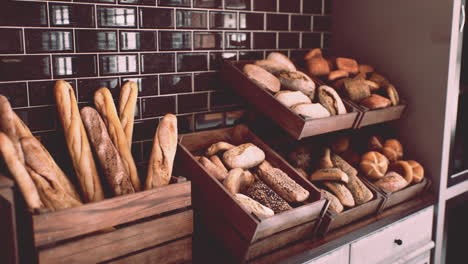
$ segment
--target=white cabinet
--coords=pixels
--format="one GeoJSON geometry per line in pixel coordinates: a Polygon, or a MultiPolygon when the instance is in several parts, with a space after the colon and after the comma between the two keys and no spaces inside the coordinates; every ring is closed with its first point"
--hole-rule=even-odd
{"type": "Polygon", "coordinates": [[[346,245],[341,247],[334,251],[330,252],[315,259],[305,263],[310,264],[348,264],[349,262],[349,245],[346,245]]]}

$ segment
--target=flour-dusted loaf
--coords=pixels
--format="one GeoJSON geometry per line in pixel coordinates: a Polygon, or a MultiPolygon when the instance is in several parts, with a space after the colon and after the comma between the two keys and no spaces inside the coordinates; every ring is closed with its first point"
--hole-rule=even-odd
{"type": "Polygon", "coordinates": [[[80,112],[82,119],[95,154],[100,165],[101,170],[107,181],[109,188],[113,193],[115,195],[121,195],[135,193],[135,190],[131,182],[129,173],[118,151],[111,140],[106,127],[102,119],[97,111],[90,107],[83,107],[80,112]]]}
{"type": "Polygon", "coordinates": [[[285,89],[299,91],[303,93],[308,96],[312,101],[315,96],[315,90],[316,86],[312,79],[308,76],[302,72],[298,71],[292,72],[281,72],[278,76],[282,86],[285,89]]]}
{"type": "Polygon", "coordinates": [[[226,166],[232,169],[237,168],[248,169],[257,166],[265,160],[265,153],[258,147],[251,143],[247,143],[238,146],[227,151],[223,155],[223,159],[226,166]]]}
{"type": "Polygon", "coordinates": [[[206,152],[206,156],[211,156],[215,155],[220,152],[228,150],[234,148],[235,146],[229,143],[222,141],[221,141],[211,145],[207,150],[206,152]]]}
{"type": "Polygon", "coordinates": [[[178,135],[177,124],[177,117],[172,114],[166,114],[159,123],[154,137],[152,150],[148,166],[148,172],[146,182],[146,189],[149,189],[164,186],[169,184],[172,173],[177,147],[177,139],[178,135]]]}
{"type": "Polygon", "coordinates": [[[240,168],[236,168],[231,170],[230,170],[227,177],[226,178],[223,182],[224,187],[232,194],[234,194],[239,193],[243,182],[243,176],[244,170],[240,168]]]}
{"type": "Polygon", "coordinates": [[[345,160],[338,155],[333,153],[332,155],[331,153],[331,161],[332,161],[334,166],[340,169],[349,176],[354,175],[352,176],[356,176],[358,174],[357,170],[353,167],[345,160]]]}
{"type": "Polygon", "coordinates": [[[264,183],[260,180],[256,180],[250,187],[246,189],[243,193],[262,204],[272,209],[276,214],[292,209],[292,207],[280,196],[264,183]]]}
{"type": "Polygon", "coordinates": [[[346,182],[346,187],[348,188],[352,195],[354,199],[356,205],[364,204],[365,203],[373,199],[374,195],[373,194],[370,190],[361,180],[357,175],[349,175],[349,180],[347,184],[346,182]]]}
{"type": "Polygon", "coordinates": [[[227,173],[228,171],[224,165],[221,160],[217,155],[214,155],[209,158],[217,167],[218,167],[223,171],[227,173]]]}
{"type": "Polygon", "coordinates": [[[336,115],[344,114],[348,113],[340,97],[336,91],[331,87],[324,85],[323,85],[319,87],[318,92],[318,98],[320,103],[329,111],[331,115],[336,115]]]}
{"type": "Polygon", "coordinates": [[[377,94],[373,94],[363,100],[359,103],[363,106],[370,109],[376,109],[385,108],[391,105],[392,104],[390,100],[384,97],[377,94]]]}
{"type": "Polygon", "coordinates": [[[198,160],[203,166],[208,173],[216,178],[217,180],[222,181],[228,176],[228,172],[223,170],[219,167],[214,164],[211,160],[205,157],[200,157],[198,160]]]}
{"type": "Polygon", "coordinates": [[[292,106],[291,109],[296,113],[307,118],[317,119],[329,117],[330,113],[324,106],[319,103],[300,103],[292,106]]]}
{"type": "Polygon", "coordinates": [[[250,79],[256,84],[260,87],[274,93],[279,91],[281,85],[279,79],[269,72],[263,68],[259,66],[251,64],[247,64],[243,67],[243,71],[247,76],[250,79]]]}
{"type": "Polygon", "coordinates": [[[309,178],[310,181],[339,181],[345,183],[347,183],[349,179],[348,175],[338,168],[323,168],[325,169],[320,169],[311,174],[309,178]]]}
{"type": "Polygon", "coordinates": [[[99,177],[88,139],[79,111],[75,95],[74,90],[68,82],[60,80],[56,82],[54,89],[55,98],[60,119],[75,172],[79,181],[82,192],[83,198],[85,202],[96,202],[104,199],[104,195],[99,177]]]}
{"type": "Polygon", "coordinates": [[[388,192],[395,192],[400,190],[404,188],[409,184],[401,175],[396,172],[390,171],[392,172],[387,173],[384,177],[375,182],[374,181],[375,187],[376,186],[382,190],[388,192]]]}
{"type": "Polygon", "coordinates": [[[305,95],[305,94],[300,91],[293,91],[286,90],[278,92],[274,95],[277,100],[288,108],[294,105],[302,103],[311,103],[311,99],[305,95]]]}
{"type": "Polygon", "coordinates": [[[323,197],[324,197],[330,201],[330,204],[328,208],[329,211],[335,213],[341,213],[344,209],[344,208],[340,201],[336,196],[329,192],[323,189],[320,189],[320,191],[323,197]]]}
{"type": "Polygon", "coordinates": [[[253,214],[260,218],[267,218],[273,216],[274,214],[273,210],[246,196],[238,193],[234,195],[235,200],[248,212],[253,214]]]}
{"type": "Polygon", "coordinates": [[[337,197],[342,205],[348,207],[353,207],[355,206],[355,202],[352,194],[346,186],[342,183],[330,181],[323,182],[323,183],[328,189],[330,191],[337,197]]]}
{"type": "Polygon", "coordinates": [[[272,52],[268,54],[266,59],[271,61],[275,61],[282,64],[286,66],[288,71],[296,71],[296,67],[295,66],[289,58],[285,55],[281,53],[277,52],[272,52]]]}
{"type": "Polygon", "coordinates": [[[309,192],[297,183],[281,170],[277,168],[269,168],[271,169],[263,170],[259,169],[258,174],[259,178],[269,186],[273,190],[289,203],[296,203],[305,201],[309,196],[309,192]]]}
{"type": "Polygon", "coordinates": [[[131,150],[133,133],[135,110],[136,112],[136,106],[138,94],[138,86],[135,82],[131,81],[127,81],[122,87],[120,92],[119,101],[119,115],[120,121],[125,133],[129,147],[131,150]]]}

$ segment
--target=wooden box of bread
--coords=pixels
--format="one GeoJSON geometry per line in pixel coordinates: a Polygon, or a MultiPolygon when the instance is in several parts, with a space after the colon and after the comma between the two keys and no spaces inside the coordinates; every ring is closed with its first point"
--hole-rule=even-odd
{"type": "Polygon", "coordinates": [[[207,227],[219,242],[222,243],[236,261],[245,261],[284,246],[294,241],[314,236],[320,218],[325,212],[328,204],[315,187],[302,177],[282,158],[254,134],[244,125],[239,125],[235,127],[195,133],[180,136],[179,153],[183,159],[184,171],[190,174],[190,179],[193,184],[193,197],[194,209],[197,213],[195,220],[207,227]]]}
{"type": "Polygon", "coordinates": [[[274,52],[269,54],[268,60],[252,61],[225,61],[221,72],[223,80],[231,86],[234,90],[262,113],[277,123],[293,137],[297,139],[329,132],[352,128],[356,125],[359,118],[360,112],[352,105],[342,101],[339,95],[330,87],[324,85],[320,86],[308,76],[296,68],[287,57],[279,53],[274,52]],[[282,60],[286,63],[276,62],[282,60]]]}
{"type": "Polygon", "coordinates": [[[364,127],[370,125],[400,119],[406,107],[406,103],[400,98],[395,85],[391,83],[388,79],[376,71],[371,65],[363,64],[359,64],[355,59],[340,57],[331,57],[325,58],[320,49],[313,49],[305,55],[304,60],[306,71],[309,75],[317,78],[323,83],[332,87],[348,102],[359,108],[362,114],[356,128],[364,127]]]}
{"type": "Polygon", "coordinates": [[[137,88],[135,83],[126,83],[121,90],[119,116],[108,88],[100,88],[94,95],[96,109],[88,106],[79,110],[73,87],[66,81],[57,81],[54,91],[60,121],[63,128],[63,135],[58,133],[54,144],[66,144],[69,156],[71,163],[69,170],[63,170],[40,140],[36,138],[13,110],[5,97],[0,96],[0,154],[7,169],[2,172],[13,179],[23,198],[16,211],[22,263],[145,263],[190,261],[193,229],[193,212],[191,208],[191,183],[182,177],[172,177],[173,167],[181,167],[180,160],[176,157],[177,143],[177,118],[169,113],[160,121],[155,134],[152,153],[148,163],[136,164],[130,152],[137,88]],[[147,175],[138,175],[137,167],[146,169],[147,175]]]}

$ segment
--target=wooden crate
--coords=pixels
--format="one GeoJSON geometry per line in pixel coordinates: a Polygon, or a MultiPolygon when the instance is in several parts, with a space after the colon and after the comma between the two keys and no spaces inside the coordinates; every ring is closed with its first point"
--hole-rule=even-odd
{"type": "Polygon", "coordinates": [[[361,105],[355,105],[355,107],[359,109],[362,113],[359,121],[356,126],[356,128],[360,128],[365,127],[371,125],[383,123],[390,121],[397,120],[401,118],[407,106],[406,102],[402,101],[399,105],[386,107],[381,109],[370,109],[365,107],[361,105]]]}
{"type": "Polygon", "coordinates": [[[17,210],[20,220],[18,226],[22,225],[20,233],[27,235],[23,239],[30,241],[29,245],[21,249],[21,263],[154,263],[159,261],[163,263],[187,262],[191,261],[191,241],[193,230],[193,212],[191,208],[191,183],[182,177],[173,177],[169,185],[161,188],[144,191],[133,194],[115,197],[77,207],[51,212],[42,212],[34,214],[27,210],[21,208],[17,210]]]}
{"type": "Polygon", "coordinates": [[[190,179],[193,184],[193,202],[196,213],[195,223],[207,226],[211,234],[227,248],[234,259],[239,262],[245,261],[266,253],[295,241],[314,234],[320,217],[325,213],[328,203],[316,188],[303,178],[277,154],[267,145],[256,136],[243,124],[235,127],[181,135],[178,152],[182,160],[184,173],[190,172],[190,179]],[[255,144],[265,152],[266,158],[273,166],[281,169],[293,179],[310,192],[308,203],[269,218],[261,220],[245,211],[217,179],[208,173],[199,162],[195,160],[192,153],[204,150],[212,144],[220,141],[226,141],[236,145],[249,142],[255,144]]]}
{"type": "Polygon", "coordinates": [[[240,61],[236,62],[227,60],[223,62],[223,67],[221,73],[223,80],[227,83],[240,95],[246,99],[249,103],[253,105],[261,112],[277,123],[295,139],[300,139],[306,137],[355,127],[359,118],[360,111],[352,105],[345,102],[348,113],[346,114],[317,119],[305,118],[297,114],[287,107],[282,104],[269,92],[259,87],[242,72],[242,67],[248,63],[252,63],[252,61],[240,61]]]}
{"type": "Polygon", "coordinates": [[[19,263],[18,249],[17,238],[16,226],[15,203],[13,192],[14,185],[12,180],[0,174],[0,263],[10,263],[12,264],[19,263]]]}

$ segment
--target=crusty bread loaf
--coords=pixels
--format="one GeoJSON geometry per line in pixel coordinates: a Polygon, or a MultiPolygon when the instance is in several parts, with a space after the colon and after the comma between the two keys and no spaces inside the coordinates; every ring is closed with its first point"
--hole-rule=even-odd
{"type": "Polygon", "coordinates": [[[330,116],[330,112],[322,105],[319,103],[302,103],[291,106],[291,110],[292,110],[296,113],[307,118],[317,119],[321,118],[325,118],[330,116]]]}
{"type": "Polygon", "coordinates": [[[349,99],[357,103],[359,103],[364,99],[370,96],[371,94],[369,84],[365,82],[365,80],[348,79],[344,81],[344,90],[349,99]]]}
{"type": "Polygon", "coordinates": [[[255,181],[255,177],[249,170],[245,170],[242,175],[242,184],[241,189],[246,189],[250,187],[255,181]]]}
{"type": "Polygon", "coordinates": [[[355,202],[351,192],[349,190],[345,185],[346,184],[330,181],[323,182],[323,183],[339,200],[342,205],[348,207],[353,207],[355,206],[355,202]]]}
{"type": "Polygon", "coordinates": [[[315,96],[315,90],[316,86],[310,77],[303,73],[304,72],[296,71],[294,72],[280,72],[278,76],[282,86],[285,89],[299,91],[303,93],[308,96],[312,101],[315,96]]]}
{"type": "Polygon", "coordinates": [[[365,64],[361,64],[357,67],[359,68],[359,72],[362,73],[369,73],[374,72],[374,70],[373,66],[365,64]]]}
{"type": "Polygon", "coordinates": [[[352,74],[356,74],[359,73],[359,67],[357,61],[353,59],[347,58],[338,57],[337,59],[336,57],[336,65],[339,70],[342,70],[352,74]]]}
{"type": "Polygon", "coordinates": [[[278,92],[274,95],[277,100],[288,108],[294,105],[302,103],[311,103],[311,99],[305,95],[305,94],[300,91],[293,91],[286,90],[278,92]]]}
{"type": "Polygon", "coordinates": [[[373,199],[374,195],[373,194],[370,190],[361,180],[357,175],[349,175],[349,180],[346,186],[351,193],[355,202],[356,206],[357,205],[363,204],[373,199]]]}
{"type": "Polygon", "coordinates": [[[224,164],[231,169],[236,168],[248,169],[257,166],[265,160],[265,153],[258,147],[251,143],[247,143],[238,146],[227,151],[223,155],[224,164]]]}
{"type": "Polygon", "coordinates": [[[175,115],[171,114],[166,114],[159,123],[154,137],[152,150],[149,162],[145,188],[148,189],[164,186],[169,184],[173,169],[174,161],[176,153],[178,140],[177,139],[178,135],[177,124],[177,119],[175,115]]]}
{"type": "Polygon", "coordinates": [[[343,205],[341,203],[337,197],[331,193],[323,189],[320,189],[321,195],[330,201],[330,203],[328,209],[330,212],[337,213],[341,213],[344,209],[343,205]]]}
{"type": "Polygon", "coordinates": [[[274,92],[274,93],[279,91],[281,85],[279,79],[277,78],[272,74],[266,70],[259,66],[251,64],[247,64],[243,67],[243,71],[247,76],[250,79],[256,84],[260,87],[269,91],[274,92]]]}
{"type": "Polygon", "coordinates": [[[328,76],[328,81],[333,81],[338,79],[343,78],[349,77],[349,73],[347,71],[341,70],[337,70],[330,72],[330,74],[328,76]]]}
{"type": "Polygon", "coordinates": [[[255,182],[243,192],[245,194],[253,199],[266,206],[272,209],[276,214],[292,209],[292,207],[280,196],[264,183],[259,180],[255,182]]]}
{"type": "Polygon", "coordinates": [[[213,163],[214,164],[218,167],[223,171],[227,173],[228,173],[228,171],[224,165],[221,160],[217,155],[214,155],[210,157],[210,159],[213,163]]]}
{"type": "Polygon", "coordinates": [[[112,96],[108,88],[100,88],[95,92],[94,97],[94,103],[104,122],[105,123],[111,139],[114,145],[117,149],[130,175],[130,178],[135,191],[141,191],[141,184],[138,175],[136,167],[126,136],[119,118],[117,112],[112,96]]]}
{"type": "Polygon", "coordinates": [[[389,139],[387,140],[386,140],[383,146],[382,153],[387,157],[389,161],[393,162],[399,160],[403,157],[403,147],[401,143],[398,140],[394,139],[389,139]]]}
{"type": "Polygon", "coordinates": [[[87,135],[81,119],[74,91],[70,84],[65,81],[60,80],[55,83],[54,92],[60,119],[64,132],[68,148],[75,171],[81,187],[83,198],[85,202],[92,202],[99,201],[104,199],[104,195],[87,135]]]}
{"type": "Polygon", "coordinates": [[[400,101],[398,92],[394,86],[395,85],[389,84],[384,88],[386,95],[390,100],[391,101],[391,105],[394,106],[398,105],[400,101]]]}
{"type": "Polygon", "coordinates": [[[387,173],[384,177],[373,183],[377,186],[377,187],[384,191],[389,192],[395,192],[400,190],[404,188],[408,185],[408,183],[402,176],[395,172],[391,171],[391,172],[387,173]]]}
{"type": "Polygon", "coordinates": [[[387,158],[379,152],[371,151],[363,155],[361,161],[360,166],[361,170],[369,179],[376,180],[382,178],[386,173],[388,168],[389,162],[387,158]]]}
{"type": "Polygon", "coordinates": [[[348,112],[347,111],[340,97],[336,91],[331,87],[324,85],[323,85],[319,87],[318,92],[318,98],[320,103],[333,115],[345,114],[348,112]]]}
{"type": "Polygon", "coordinates": [[[342,182],[347,183],[349,179],[347,174],[342,171],[341,169],[337,168],[326,168],[324,169],[320,169],[314,172],[309,178],[310,181],[338,181],[342,182]]]}
{"type": "Polygon", "coordinates": [[[321,56],[315,56],[310,58],[305,61],[306,68],[308,73],[313,76],[322,76],[327,75],[330,73],[331,69],[329,64],[327,60],[325,59],[320,55],[321,56]]]}
{"type": "Polygon", "coordinates": [[[115,196],[134,193],[135,191],[131,182],[128,170],[120,156],[118,151],[111,140],[106,127],[102,119],[97,111],[90,107],[83,107],[80,112],[82,119],[95,154],[100,166],[101,170],[105,177],[110,188],[115,196]]]}
{"type": "Polygon", "coordinates": [[[227,191],[233,194],[239,193],[242,185],[243,180],[243,176],[244,170],[240,168],[236,168],[231,170],[230,170],[227,177],[226,178],[223,182],[224,187],[228,190],[227,191]]]}
{"type": "Polygon", "coordinates": [[[340,169],[349,176],[355,176],[358,174],[357,170],[353,167],[346,161],[338,155],[333,153],[332,155],[331,153],[331,159],[332,161],[334,166],[340,169]]]}
{"type": "Polygon", "coordinates": [[[424,177],[424,169],[421,164],[413,160],[407,160],[408,164],[412,167],[413,173],[413,183],[418,183],[422,181],[424,177]]]}
{"type": "Polygon", "coordinates": [[[319,48],[314,48],[316,49],[311,49],[310,51],[305,54],[304,59],[304,60],[308,60],[312,58],[319,57],[323,57],[322,50],[319,48]]]}
{"type": "Polygon", "coordinates": [[[44,205],[40,198],[39,193],[37,189],[24,164],[20,160],[15,147],[9,138],[4,132],[0,132],[0,152],[5,162],[5,164],[15,181],[24,197],[25,202],[29,208],[34,210],[44,208],[44,205]]]}
{"type": "Polygon", "coordinates": [[[136,112],[136,105],[138,94],[138,87],[136,83],[132,81],[127,81],[122,87],[120,92],[119,103],[119,115],[120,121],[125,133],[129,147],[131,150],[133,133],[135,110],[136,112]]]}
{"type": "Polygon", "coordinates": [[[298,184],[285,173],[277,168],[273,168],[266,170],[258,170],[258,174],[261,180],[266,183],[269,187],[277,193],[284,199],[288,202],[293,203],[302,202],[306,200],[309,196],[309,192],[300,185],[298,184]]]}
{"type": "Polygon", "coordinates": [[[254,65],[258,66],[262,68],[272,74],[275,75],[279,74],[280,72],[287,71],[285,72],[289,71],[289,70],[288,66],[284,64],[277,61],[271,60],[258,60],[254,62],[254,65]]]}
{"type": "Polygon", "coordinates": [[[219,152],[228,150],[235,147],[235,146],[229,143],[222,141],[221,141],[211,145],[207,150],[206,152],[206,156],[211,156],[215,155],[219,152]]]}
{"type": "Polygon", "coordinates": [[[378,84],[381,88],[385,87],[389,85],[389,81],[383,76],[375,72],[373,72],[369,78],[369,80],[374,82],[378,84]]]}
{"type": "Polygon", "coordinates": [[[330,145],[333,152],[338,154],[342,153],[346,151],[350,148],[350,138],[349,136],[345,136],[341,135],[343,136],[338,136],[333,139],[330,145]]]}
{"type": "Polygon", "coordinates": [[[400,160],[391,164],[390,169],[390,171],[393,171],[398,173],[399,174],[410,184],[413,182],[413,169],[411,165],[409,163],[405,161],[400,160]]]}
{"type": "Polygon", "coordinates": [[[391,105],[391,101],[388,99],[384,97],[377,94],[373,94],[363,100],[359,103],[363,106],[370,109],[374,109],[385,108],[391,105]]]}
{"type": "Polygon", "coordinates": [[[247,196],[238,193],[234,195],[235,200],[248,212],[253,214],[260,218],[266,218],[270,217],[274,215],[274,212],[269,208],[252,199],[247,196]]]}
{"type": "Polygon", "coordinates": [[[209,174],[214,176],[217,179],[221,181],[223,181],[228,175],[228,173],[224,171],[213,163],[212,161],[205,157],[200,157],[198,161],[199,161],[208,172],[209,174]]]}
{"type": "Polygon", "coordinates": [[[275,61],[283,64],[287,66],[288,71],[296,71],[296,68],[290,59],[285,55],[281,53],[277,52],[273,52],[269,53],[266,59],[269,60],[275,61]]]}

